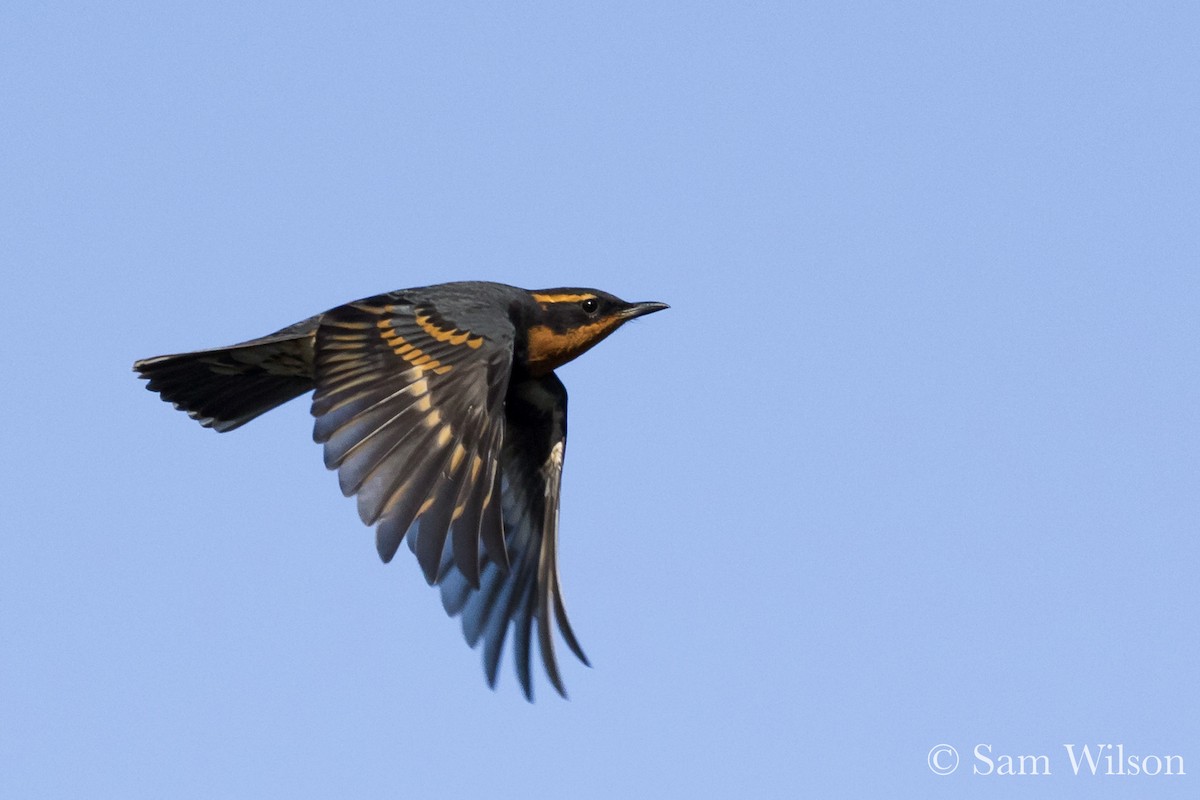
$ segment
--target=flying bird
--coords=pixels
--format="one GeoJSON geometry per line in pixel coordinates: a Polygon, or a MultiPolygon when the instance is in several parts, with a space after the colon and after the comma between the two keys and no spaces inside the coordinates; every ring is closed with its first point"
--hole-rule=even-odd
{"type": "Polygon", "coordinates": [[[589,663],[569,623],[560,592],[556,553],[560,487],[566,436],[567,391],[553,370],[585,352],[629,320],[669,307],[661,302],[628,302],[596,289],[562,288],[533,291],[491,282],[457,282],[396,291],[347,303],[266,336],[231,346],[137,360],[133,368],[154,392],[203,425],[220,432],[233,430],[277,406],[312,390],[313,437],[323,445],[325,466],[337,471],[342,494],[356,497],[361,521],[375,527],[378,555],[388,563],[406,539],[430,585],[438,585],[446,613],[461,616],[464,637],[473,648],[483,642],[482,657],[488,684],[495,687],[502,647],[511,627],[516,673],[526,698],[532,700],[531,654],[534,624],[544,671],[559,695],[567,696],[555,654],[553,626],[580,662],[589,663]]]}

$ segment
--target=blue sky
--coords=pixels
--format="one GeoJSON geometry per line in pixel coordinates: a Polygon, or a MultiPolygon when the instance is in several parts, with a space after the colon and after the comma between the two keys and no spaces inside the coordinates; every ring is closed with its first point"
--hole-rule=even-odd
{"type": "Polygon", "coordinates": [[[1200,770],[1199,675],[1200,277],[1200,13],[1189,3],[702,4],[7,4],[0,14],[0,237],[6,307],[5,477],[0,572],[0,792],[3,797],[592,797],[1196,797],[1200,770]],[[673,309],[630,325],[560,373],[571,394],[571,429],[563,496],[561,567],[570,616],[595,668],[565,663],[569,703],[538,682],[538,703],[524,703],[507,660],[495,693],[407,553],[385,567],[312,443],[307,403],[300,400],[226,436],[205,431],[146,392],[128,369],[134,358],[243,341],[358,296],[462,278],[599,287],[629,299],[669,301],[673,309]],[[1121,743],[1129,754],[1183,755],[1187,776],[1073,777],[1065,745],[1121,743]],[[976,745],[998,754],[1048,754],[1051,776],[974,776],[976,745]],[[934,776],[926,757],[941,742],[961,752],[956,773],[934,776]]]}

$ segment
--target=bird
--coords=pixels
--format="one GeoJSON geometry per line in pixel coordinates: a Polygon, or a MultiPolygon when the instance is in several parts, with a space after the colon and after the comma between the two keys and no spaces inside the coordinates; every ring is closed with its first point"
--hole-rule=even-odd
{"type": "Polygon", "coordinates": [[[378,554],[388,564],[406,540],[428,584],[438,587],[446,614],[460,617],[464,638],[473,649],[480,643],[487,684],[495,689],[504,642],[511,628],[515,671],[525,698],[533,702],[532,639],[535,633],[545,675],[559,695],[567,697],[555,651],[553,627],[581,663],[591,666],[565,613],[557,565],[558,518],[567,428],[567,390],[554,372],[633,319],[669,308],[662,302],[630,302],[589,287],[528,290],[495,282],[465,281],[398,290],[343,304],[263,337],[228,346],[136,360],[133,367],[149,389],[212,431],[228,432],[297,397],[312,391],[313,439],[322,445],[325,465],[336,472],[343,495],[355,496],[361,521],[374,527],[378,554]]]}

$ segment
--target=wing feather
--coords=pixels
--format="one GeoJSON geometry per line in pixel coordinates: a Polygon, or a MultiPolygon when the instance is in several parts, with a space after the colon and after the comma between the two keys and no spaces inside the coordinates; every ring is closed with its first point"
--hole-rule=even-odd
{"type": "MultiPolygon", "coordinates": [[[[438,309],[431,300],[394,292],[341,306],[320,317],[315,347],[314,439],[323,444],[326,466],[337,471],[343,494],[357,496],[358,512],[365,523],[377,526],[376,543],[381,559],[389,561],[408,534],[428,581],[436,580],[446,535],[456,520],[456,501],[461,495],[480,503],[467,519],[484,517],[483,498],[462,489],[468,472],[461,461],[467,455],[494,462],[498,459],[492,429],[502,425],[504,389],[512,360],[512,326],[492,321],[484,333],[468,333],[450,321],[453,309],[438,309]]],[[[474,475],[493,474],[496,466],[484,464],[474,470],[474,475]]],[[[479,323],[468,307],[461,313],[479,323]]]]}
{"type": "Polygon", "coordinates": [[[356,496],[361,519],[376,526],[376,545],[383,561],[391,560],[406,537],[427,581],[438,584],[446,613],[460,617],[465,640],[473,647],[480,646],[486,680],[494,687],[511,627],[516,676],[527,698],[533,699],[531,666],[534,636],[547,677],[557,692],[566,694],[555,646],[555,630],[583,664],[589,664],[566,615],[558,576],[557,535],[561,475],[566,436],[566,390],[553,374],[510,381],[514,334],[511,327],[472,332],[470,307],[436,308],[426,300],[394,293],[336,308],[321,318],[315,341],[314,439],[323,444],[327,466],[336,470],[344,493],[356,496]]]}
{"type": "Polygon", "coordinates": [[[448,447],[449,455],[443,466],[442,477],[430,499],[431,505],[421,518],[418,529],[419,537],[416,554],[428,583],[435,584],[441,571],[442,558],[460,500],[465,503],[471,483],[479,476],[470,474],[480,438],[487,421],[480,409],[463,411],[464,424],[459,428],[460,432],[448,447]]]}
{"type": "MultiPolygon", "coordinates": [[[[514,644],[515,664],[519,682],[527,700],[532,701],[533,697],[531,666],[531,638],[532,614],[521,614],[514,612],[514,644]]],[[[528,608],[531,602],[530,598],[534,590],[533,583],[527,583],[523,590],[518,608],[528,608]]]]}
{"type": "Polygon", "coordinates": [[[473,647],[482,642],[482,661],[489,684],[495,683],[503,650],[511,626],[516,675],[527,698],[533,699],[531,659],[535,634],[541,661],[552,686],[565,697],[566,692],[555,648],[554,633],[556,627],[568,647],[585,664],[589,664],[566,616],[559,583],[557,563],[557,528],[562,466],[566,432],[566,391],[553,374],[510,385],[506,403],[506,423],[498,487],[493,489],[501,499],[501,515],[507,570],[495,561],[488,546],[483,548],[487,560],[481,570],[478,589],[470,585],[456,558],[442,582],[443,604],[450,615],[461,615],[464,637],[473,647]]]}

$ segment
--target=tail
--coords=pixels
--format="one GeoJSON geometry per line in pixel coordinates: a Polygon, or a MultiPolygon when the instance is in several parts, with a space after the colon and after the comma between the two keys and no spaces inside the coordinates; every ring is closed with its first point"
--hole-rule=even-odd
{"type": "Polygon", "coordinates": [[[233,430],[277,406],[313,389],[313,341],[318,319],[314,317],[268,336],[228,347],[137,360],[133,367],[140,377],[149,381],[147,387],[206,427],[222,432],[233,430]]]}

